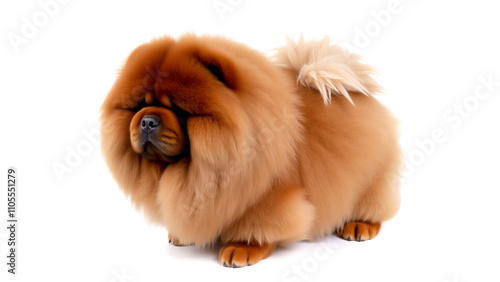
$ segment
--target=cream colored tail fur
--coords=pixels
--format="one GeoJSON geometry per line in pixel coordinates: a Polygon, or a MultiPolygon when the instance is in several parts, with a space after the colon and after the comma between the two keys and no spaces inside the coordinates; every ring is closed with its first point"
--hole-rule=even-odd
{"type": "Polygon", "coordinates": [[[279,64],[285,67],[296,71],[298,76],[297,81],[310,88],[317,89],[321,94],[325,103],[329,103],[332,95],[344,95],[352,104],[353,102],[349,94],[351,92],[359,92],[369,96],[381,91],[381,87],[371,76],[374,72],[373,68],[361,62],[360,56],[352,53],[343,48],[330,44],[330,39],[327,37],[321,40],[306,41],[302,36],[296,42],[287,37],[287,45],[277,49],[276,58],[279,64]]]}

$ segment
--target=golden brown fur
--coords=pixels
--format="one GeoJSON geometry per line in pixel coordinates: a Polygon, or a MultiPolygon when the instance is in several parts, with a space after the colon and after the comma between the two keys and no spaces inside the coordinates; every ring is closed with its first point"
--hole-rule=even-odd
{"type": "MultiPolygon", "coordinates": [[[[281,57],[276,62],[245,46],[220,37],[185,35],[177,40],[165,37],[140,46],[131,54],[102,107],[102,151],[115,179],[138,208],[142,208],[150,220],[166,226],[173,244],[208,246],[219,239],[226,245],[220,252],[221,263],[230,266],[242,266],[255,263],[271,254],[277,243],[317,238],[337,231],[345,239],[365,240],[373,238],[378,232],[381,222],[390,219],[399,209],[399,191],[392,180],[400,165],[400,154],[394,117],[371,95],[379,91],[378,86],[369,76],[370,69],[356,57],[329,47],[321,55],[328,59],[316,65],[312,55],[285,58],[281,57]],[[169,146],[159,148],[137,140],[137,134],[149,135],[141,130],[141,119],[150,114],[161,118],[159,143],[169,146]],[[339,72],[317,70],[323,65],[334,61],[343,69],[339,72]],[[353,104],[338,93],[352,99],[353,104]]],[[[314,52],[314,43],[311,51],[294,46],[298,52],[314,52]]]]}

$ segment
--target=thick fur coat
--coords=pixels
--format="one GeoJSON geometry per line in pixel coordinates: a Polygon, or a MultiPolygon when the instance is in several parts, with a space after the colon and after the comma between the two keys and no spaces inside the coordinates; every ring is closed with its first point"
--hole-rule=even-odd
{"type": "Polygon", "coordinates": [[[362,241],[376,237],[382,222],[393,217],[399,208],[400,198],[396,175],[402,164],[395,118],[372,96],[381,90],[371,76],[373,71],[356,56],[339,47],[330,45],[328,39],[308,42],[301,38],[278,49],[275,58],[269,58],[245,46],[221,37],[186,35],[176,40],[166,36],[140,46],[131,54],[102,106],[102,150],[110,170],[120,186],[138,208],[143,209],[148,218],[168,228],[170,241],[177,245],[209,245],[219,240],[224,244],[220,253],[221,263],[227,266],[243,266],[253,264],[270,255],[276,244],[318,237],[336,232],[343,238],[362,241]]]}

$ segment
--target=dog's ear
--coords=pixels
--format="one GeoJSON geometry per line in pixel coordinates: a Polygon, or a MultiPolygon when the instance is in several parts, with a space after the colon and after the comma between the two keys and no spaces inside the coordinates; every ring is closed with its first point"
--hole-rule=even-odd
{"type": "Polygon", "coordinates": [[[238,70],[233,62],[231,58],[224,54],[211,50],[199,50],[195,55],[196,58],[212,75],[229,88],[233,90],[237,90],[240,86],[238,70]]]}
{"type": "Polygon", "coordinates": [[[151,42],[143,44],[136,48],[129,56],[121,70],[118,77],[109,93],[103,106],[102,111],[106,107],[110,109],[124,109],[136,111],[145,105],[145,94],[153,89],[158,70],[166,55],[175,43],[173,39],[169,37],[161,37],[163,38],[153,39],[151,42]]]}

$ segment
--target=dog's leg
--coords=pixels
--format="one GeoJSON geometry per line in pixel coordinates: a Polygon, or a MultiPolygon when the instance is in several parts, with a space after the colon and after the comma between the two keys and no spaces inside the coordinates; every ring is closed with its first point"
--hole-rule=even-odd
{"type": "Polygon", "coordinates": [[[221,262],[224,266],[233,267],[240,267],[254,264],[270,255],[274,249],[277,243],[295,241],[305,239],[314,218],[314,209],[305,196],[305,191],[303,188],[291,187],[275,187],[263,196],[261,201],[257,203],[245,212],[245,214],[225,230],[221,233],[221,238],[225,245],[221,250],[219,256],[221,262]]]}
{"type": "Polygon", "coordinates": [[[358,203],[352,215],[353,221],[345,223],[345,225],[337,230],[337,234],[342,238],[348,240],[364,241],[372,239],[378,235],[381,226],[381,222],[385,221],[393,217],[399,208],[400,204],[399,175],[393,173],[398,165],[397,159],[394,158],[392,163],[388,165],[388,169],[384,170],[380,177],[372,184],[370,188],[358,203]]]}

